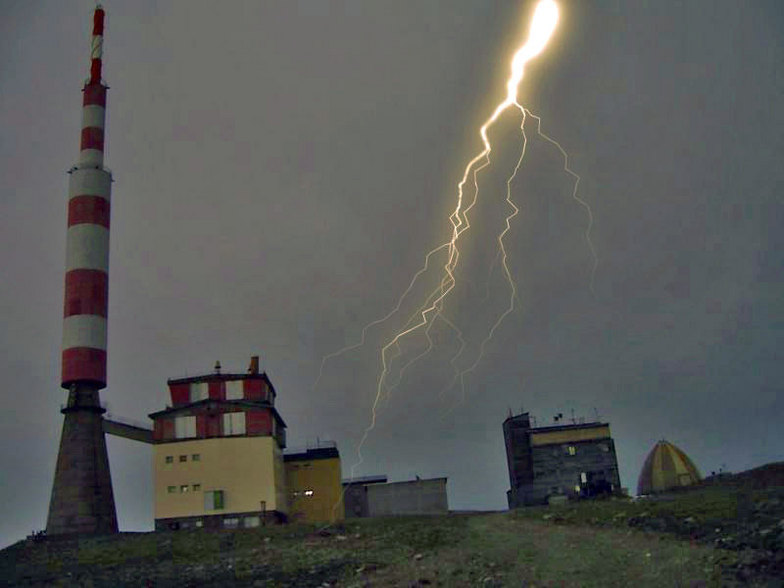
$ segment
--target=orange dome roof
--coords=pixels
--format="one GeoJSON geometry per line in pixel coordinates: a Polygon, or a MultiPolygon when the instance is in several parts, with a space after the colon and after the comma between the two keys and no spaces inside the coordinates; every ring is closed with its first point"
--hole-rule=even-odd
{"type": "Polygon", "coordinates": [[[639,476],[637,494],[647,494],[664,491],[672,488],[693,485],[701,480],[701,475],[691,459],[680,449],[666,440],[660,440],[649,453],[645,461],[639,476]]]}

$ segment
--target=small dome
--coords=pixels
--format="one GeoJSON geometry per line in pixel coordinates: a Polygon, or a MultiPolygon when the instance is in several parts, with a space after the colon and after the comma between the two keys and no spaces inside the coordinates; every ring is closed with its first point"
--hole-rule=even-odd
{"type": "Polygon", "coordinates": [[[639,476],[637,491],[638,495],[660,492],[677,487],[687,486],[695,484],[701,480],[701,475],[691,459],[680,449],[666,440],[660,440],[653,448],[647,456],[639,476]]]}

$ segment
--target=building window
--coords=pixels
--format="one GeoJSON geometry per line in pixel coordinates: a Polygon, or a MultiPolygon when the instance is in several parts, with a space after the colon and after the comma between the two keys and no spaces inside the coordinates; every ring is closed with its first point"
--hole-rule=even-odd
{"type": "Polygon", "coordinates": [[[245,412],[232,412],[223,414],[223,434],[227,436],[230,435],[240,435],[245,434],[246,430],[245,425],[245,412]]]}
{"type": "Polygon", "coordinates": [[[175,487],[177,486],[168,486],[167,488],[167,492],[170,493],[175,493],[177,488],[175,487]]]}
{"type": "Polygon", "coordinates": [[[179,458],[179,462],[187,462],[187,455],[180,455],[179,458]]]}
{"type": "Polygon", "coordinates": [[[226,400],[239,400],[243,399],[243,380],[236,380],[234,381],[226,381],[226,400]]]}
{"type": "Polygon", "coordinates": [[[606,443],[602,443],[600,444],[599,445],[599,449],[603,452],[609,452],[609,447],[606,443]]]}
{"type": "Polygon", "coordinates": [[[179,439],[188,438],[192,438],[196,436],[196,416],[183,416],[175,418],[175,437],[179,439]]]}
{"type": "Polygon", "coordinates": [[[173,456],[165,456],[165,463],[169,464],[173,463],[173,456]]]}
{"type": "Polygon", "coordinates": [[[243,519],[243,526],[247,528],[252,528],[260,526],[260,516],[248,516],[243,519]]]}
{"type": "Polygon", "coordinates": [[[226,528],[237,528],[239,525],[239,518],[235,517],[231,517],[229,518],[224,518],[223,521],[223,527],[226,528]]]}
{"type": "Polygon", "coordinates": [[[190,402],[196,402],[207,399],[209,396],[209,388],[208,383],[204,382],[199,383],[192,383],[190,386],[190,402]]]}
{"type": "Polygon", "coordinates": [[[224,495],[224,491],[220,490],[215,490],[213,491],[208,491],[204,492],[204,498],[205,510],[220,510],[224,508],[225,500],[224,495]]]}
{"type": "Polygon", "coordinates": [[[201,519],[197,519],[195,523],[195,525],[198,529],[199,528],[203,527],[203,522],[201,519]]]}
{"type": "Polygon", "coordinates": [[[312,489],[309,489],[304,491],[304,495],[309,497],[312,496],[313,496],[314,492],[312,489]]]}
{"type": "Polygon", "coordinates": [[[568,445],[566,449],[568,454],[573,457],[576,453],[576,447],[572,445],[568,445]]]}
{"type": "Polygon", "coordinates": [[[191,459],[193,461],[200,461],[200,454],[192,454],[191,459]]]}
{"type": "Polygon", "coordinates": [[[587,476],[585,472],[582,472],[580,475],[581,483],[583,484],[587,483],[587,476]]]}
{"type": "Polygon", "coordinates": [[[199,484],[193,484],[193,490],[194,492],[201,491],[201,485],[199,484]]]}
{"type": "Polygon", "coordinates": [[[187,485],[181,485],[180,488],[180,492],[183,493],[187,493],[189,490],[189,485],[185,484],[187,485]]]}

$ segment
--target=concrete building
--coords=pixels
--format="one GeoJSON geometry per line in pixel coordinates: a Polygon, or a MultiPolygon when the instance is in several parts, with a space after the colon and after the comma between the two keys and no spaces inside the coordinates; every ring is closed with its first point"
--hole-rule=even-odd
{"type": "Polygon", "coordinates": [[[83,88],[80,152],[78,163],[69,170],[68,213],[63,324],[61,386],[68,391],[68,402],[62,409],[64,419],[46,527],[47,535],[116,533],[118,529],[102,416],[105,411],[100,402],[99,391],[106,386],[110,202],[112,175],[104,166],[104,130],[107,88],[102,78],[102,51],[105,13],[99,4],[94,10],[90,76],[83,88]]]}
{"type": "Polygon", "coordinates": [[[221,374],[219,362],[213,374],[168,381],[172,406],[148,416],[153,419],[155,524],[157,530],[193,527],[253,527],[265,520],[282,521],[287,520],[288,506],[283,453],[286,443],[286,425],[274,407],[276,392],[267,375],[258,371],[258,357],[253,357],[247,374],[221,374]]]}
{"type": "Polygon", "coordinates": [[[385,476],[373,476],[369,477],[344,480],[343,485],[345,489],[346,517],[370,517],[412,515],[432,515],[448,513],[448,503],[446,491],[447,478],[418,479],[414,480],[388,483],[385,476]]]}
{"type": "Polygon", "coordinates": [[[364,476],[342,481],[345,507],[345,514],[346,518],[361,518],[370,516],[370,511],[368,502],[367,487],[372,484],[383,484],[387,483],[387,477],[382,475],[380,476],[364,476]]]}
{"type": "Polygon", "coordinates": [[[335,522],[344,519],[344,506],[341,485],[341,464],[339,452],[334,442],[318,443],[316,446],[299,450],[288,450],[284,452],[284,458],[287,494],[289,502],[288,516],[291,522],[335,522]]]}
{"type": "Polygon", "coordinates": [[[559,499],[587,497],[620,492],[620,481],[614,443],[610,433],[609,424],[600,422],[576,423],[532,428],[528,412],[505,419],[503,427],[511,489],[507,492],[509,508],[540,504],[559,499]]]}

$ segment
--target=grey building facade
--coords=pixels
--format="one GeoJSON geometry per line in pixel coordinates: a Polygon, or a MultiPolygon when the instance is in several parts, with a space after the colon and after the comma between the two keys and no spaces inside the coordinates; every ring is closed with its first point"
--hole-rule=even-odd
{"type": "Polygon", "coordinates": [[[431,515],[448,513],[448,503],[446,489],[447,478],[419,479],[408,481],[387,483],[384,475],[343,481],[346,518],[410,515],[431,515]]]}
{"type": "Polygon", "coordinates": [[[532,427],[528,413],[508,417],[503,426],[511,488],[507,493],[509,508],[547,503],[561,497],[568,499],[592,497],[620,492],[620,480],[614,443],[610,433],[609,424],[600,422],[580,423],[542,427],[532,427]]]}
{"type": "Polygon", "coordinates": [[[347,518],[362,518],[370,516],[368,496],[368,486],[375,484],[387,484],[387,476],[365,476],[342,481],[345,516],[347,518]]]}

